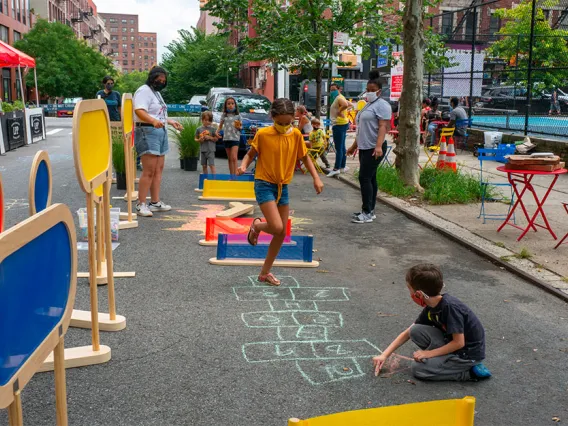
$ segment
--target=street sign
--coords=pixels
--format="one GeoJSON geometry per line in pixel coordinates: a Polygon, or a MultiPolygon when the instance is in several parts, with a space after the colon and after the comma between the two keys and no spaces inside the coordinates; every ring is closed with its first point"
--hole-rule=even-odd
{"type": "Polygon", "coordinates": [[[344,87],[344,78],[341,76],[332,76],[332,83],[338,84],[340,87],[344,87]]]}
{"type": "Polygon", "coordinates": [[[393,59],[393,63],[391,69],[391,87],[390,100],[396,101],[400,98],[402,90],[403,76],[404,66],[402,62],[403,52],[392,52],[393,59]]]}
{"type": "Polygon", "coordinates": [[[388,46],[379,46],[377,57],[377,68],[379,68],[387,66],[388,62],[388,46]]]}
{"type": "Polygon", "coordinates": [[[349,36],[347,33],[339,32],[335,32],[334,30],[333,37],[333,42],[335,46],[348,46],[349,42],[349,36]]]}
{"type": "Polygon", "coordinates": [[[379,68],[387,66],[388,62],[387,58],[379,57],[377,60],[377,68],[379,68]]]}
{"type": "Polygon", "coordinates": [[[388,54],[388,46],[379,46],[378,56],[382,57],[386,57],[388,54]]]}

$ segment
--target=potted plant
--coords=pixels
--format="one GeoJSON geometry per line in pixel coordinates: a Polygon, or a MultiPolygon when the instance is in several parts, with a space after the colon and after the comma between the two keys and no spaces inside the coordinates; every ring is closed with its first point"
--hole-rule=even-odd
{"type": "Polygon", "coordinates": [[[117,186],[117,190],[126,190],[126,172],[125,161],[124,144],[122,139],[122,135],[116,135],[113,137],[112,150],[112,161],[116,176],[117,186]]]}
{"type": "Polygon", "coordinates": [[[178,146],[180,159],[180,166],[187,171],[196,171],[198,163],[200,148],[200,144],[195,141],[195,134],[200,124],[198,118],[181,118],[178,120],[184,128],[180,131],[175,130],[171,130],[170,134],[174,143],[178,146]]]}

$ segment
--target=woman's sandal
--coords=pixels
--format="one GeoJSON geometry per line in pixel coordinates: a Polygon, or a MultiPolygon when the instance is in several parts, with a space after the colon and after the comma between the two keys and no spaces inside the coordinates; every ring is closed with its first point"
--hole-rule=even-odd
{"type": "Polygon", "coordinates": [[[254,225],[257,221],[261,221],[261,219],[259,218],[255,218],[250,226],[248,234],[247,239],[250,245],[255,246],[257,245],[258,241],[259,234],[260,233],[255,230],[254,225]]]}
{"type": "Polygon", "coordinates": [[[281,281],[276,278],[272,273],[269,273],[265,275],[259,275],[258,277],[258,281],[260,282],[267,283],[272,286],[280,286],[281,282],[281,281]]]}

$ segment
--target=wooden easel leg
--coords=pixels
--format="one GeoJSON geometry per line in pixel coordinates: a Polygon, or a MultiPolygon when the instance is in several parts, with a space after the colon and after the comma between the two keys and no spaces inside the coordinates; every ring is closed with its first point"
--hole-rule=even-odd
{"type": "Polygon", "coordinates": [[[54,370],[55,380],[56,402],[56,419],[57,426],[67,426],[68,424],[67,402],[65,373],[64,336],[61,336],[59,343],[54,350],[54,370]]]}
{"type": "Polygon", "coordinates": [[[8,420],[9,426],[23,426],[23,417],[20,392],[21,391],[17,391],[14,395],[14,400],[9,407],[8,412],[8,420]]]}
{"type": "Polygon", "coordinates": [[[124,138],[125,161],[126,175],[127,199],[128,218],[128,222],[132,222],[132,193],[134,190],[135,171],[132,175],[132,170],[134,169],[133,160],[133,153],[130,144],[129,138],[126,135],[124,138]]]}
{"type": "Polygon", "coordinates": [[[93,195],[92,192],[87,194],[87,219],[88,241],[89,265],[90,306],[91,310],[92,336],[92,341],[93,351],[99,351],[100,347],[99,336],[98,307],[97,281],[96,258],[95,233],[94,229],[95,225],[94,217],[94,205],[93,195]]]}
{"type": "Polygon", "coordinates": [[[107,180],[104,185],[104,194],[103,198],[104,208],[104,234],[106,250],[106,261],[108,285],[108,298],[110,319],[115,321],[116,317],[115,294],[114,284],[113,265],[112,241],[111,230],[110,207],[110,195],[111,183],[107,180]]]}
{"type": "Polygon", "coordinates": [[[96,230],[95,228],[96,234],[96,270],[97,276],[100,276],[102,272],[102,259],[104,258],[103,253],[103,246],[102,231],[103,233],[102,226],[103,221],[101,212],[102,210],[101,203],[96,203],[96,209],[95,207],[96,215],[96,230]]]}

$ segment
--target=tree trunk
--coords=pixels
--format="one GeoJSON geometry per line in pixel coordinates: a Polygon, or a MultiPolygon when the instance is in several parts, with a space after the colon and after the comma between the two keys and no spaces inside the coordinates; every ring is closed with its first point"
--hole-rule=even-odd
{"type": "Polygon", "coordinates": [[[395,151],[396,155],[396,166],[404,183],[408,186],[414,187],[418,190],[422,190],[419,181],[420,174],[418,165],[420,144],[420,120],[424,66],[424,51],[425,45],[423,23],[423,0],[407,0],[403,21],[404,70],[402,95],[399,101],[399,137],[395,151]]]}
{"type": "Polygon", "coordinates": [[[318,62],[316,65],[315,79],[316,83],[316,106],[315,117],[319,118],[320,117],[321,109],[321,105],[322,93],[321,89],[322,77],[322,69],[318,62]]]}

